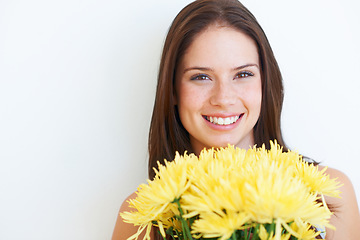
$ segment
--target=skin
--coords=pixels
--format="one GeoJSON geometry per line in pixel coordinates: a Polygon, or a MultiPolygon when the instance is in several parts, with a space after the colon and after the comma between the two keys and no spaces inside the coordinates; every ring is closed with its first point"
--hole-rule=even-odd
{"type": "MultiPolygon", "coordinates": [[[[355,240],[360,239],[360,215],[355,193],[353,186],[349,178],[343,173],[336,169],[328,168],[325,172],[332,178],[338,178],[338,181],[344,185],[340,189],[341,192],[340,197],[342,198],[330,198],[324,197],[327,203],[336,207],[336,211],[334,215],[330,218],[330,224],[336,227],[336,231],[330,229],[326,229],[326,239],[329,240],[344,240],[342,239],[355,240]]],[[[321,170],[325,167],[319,165],[319,170],[321,170]]]]}
{"type": "MultiPolygon", "coordinates": [[[[195,152],[199,153],[203,147],[218,146],[225,146],[229,143],[245,149],[254,144],[253,128],[259,116],[261,103],[261,81],[258,54],[254,42],[244,34],[231,28],[216,25],[212,25],[196,37],[185,54],[177,69],[176,84],[176,103],[178,107],[181,121],[189,133],[191,143],[195,152]],[[208,116],[226,117],[236,115],[242,116],[237,122],[229,125],[216,125],[205,119],[203,115],[208,116]]],[[[326,172],[332,178],[337,178],[343,185],[341,189],[341,198],[326,198],[327,203],[336,206],[337,214],[332,216],[330,223],[335,226],[337,230],[326,229],[327,233],[326,240],[353,240],[360,239],[360,215],[353,187],[347,176],[338,170],[328,168],[326,172]]],[[[125,240],[137,232],[137,227],[123,222],[118,216],[113,235],[112,240],[125,240]]],[[[135,198],[137,194],[133,193],[122,204],[120,211],[133,211],[126,201],[135,198]]],[[[143,233],[138,239],[143,239],[143,233]]],[[[319,166],[320,170],[324,167],[319,166]]]]}
{"type": "Polygon", "coordinates": [[[190,141],[195,153],[199,153],[204,147],[224,147],[230,144],[244,148],[254,145],[253,128],[259,117],[261,106],[261,79],[259,65],[259,59],[256,46],[252,39],[246,35],[231,28],[215,25],[208,28],[197,36],[184,55],[177,70],[176,85],[176,98],[181,122],[190,135],[190,141]],[[215,124],[209,121],[210,116],[224,119],[241,116],[238,120],[232,124],[224,125],[215,124]]]}
{"type": "MultiPolygon", "coordinates": [[[[118,217],[115,226],[112,238],[112,240],[126,240],[137,232],[138,228],[136,227],[132,224],[125,223],[119,215],[118,217]]],[[[127,202],[129,199],[133,199],[136,197],[136,193],[132,193],[122,204],[119,212],[123,212],[127,211],[129,212],[135,210],[132,208],[130,208],[127,202]]],[[[145,234],[145,232],[144,232],[139,236],[138,240],[142,240],[145,234]]],[[[154,239],[153,233],[151,233],[151,239],[154,239]]]]}

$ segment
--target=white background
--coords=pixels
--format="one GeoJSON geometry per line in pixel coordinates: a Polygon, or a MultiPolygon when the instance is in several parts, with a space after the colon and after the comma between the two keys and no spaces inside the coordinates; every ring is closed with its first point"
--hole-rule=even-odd
{"type": "MultiPolygon", "coordinates": [[[[121,202],[146,179],[147,155],[147,137],[154,97],[156,78],[162,44],[170,23],[180,9],[191,1],[141,0],[136,1],[94,0],[85,1],[75,0],[50,1],[44,0],[0,0],[0,239],[75,240],[110,239],[121,202]]],[[[359,54],[360,31],[359,2],[354,0],[307,0],[299,1],[277,0],[245,0],[244,4],[255,14],[269,38],[283,74],[286,94],[282,121],[285,139],[290,147],[327,165],[337,168],[346,173],[352,181],[359,197],[360,193],[359,117],[360,101],[359,54]]]]}

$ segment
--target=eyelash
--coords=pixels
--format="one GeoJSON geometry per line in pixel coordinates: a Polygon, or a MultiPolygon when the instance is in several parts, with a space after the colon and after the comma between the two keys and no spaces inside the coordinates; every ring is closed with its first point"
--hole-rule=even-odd
{"type": "MultiPolygon", "coordinates": [[[[254,76],[254,74],[252,72],[248,71],[242,71],[238,73],[235,76],[235,78],[244,78],[252,76],[254,76]]],[[[191,76],[191,80],[208,80],[211,78],[207,75],[205,74],[198,74],[196,75],[192,77],[191,76]]]]}
{"type": "Polygon", "coordinates": [[[252,72],[248,71],[242,71],[238,73],[235,75],[240,77],[238,78],[244,78],[252,76],[254,76],[254,74],[252,72]]]}
{"type": "Polygon", "coordinates": [[[198,74],[196,75],[192,77],[191,76],[191,80],[201,80],[199,81],[203,80],[207,80],[211,78],[205,74],[198,74]],[[200,79],[202,78],[208,78],[206,79],[200,79]]]}

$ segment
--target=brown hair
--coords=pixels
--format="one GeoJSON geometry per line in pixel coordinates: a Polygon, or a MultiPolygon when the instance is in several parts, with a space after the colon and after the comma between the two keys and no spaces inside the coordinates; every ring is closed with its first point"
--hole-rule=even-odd
{"type": "Polygon", "coordinates": [[[236,0],[198,0],[191,3],[182,10],[175,18],[169,30],[164,46],[160,66],[154,108],[150,127],[148,147],[149,153],[149,177],[151,180],[154,176],[153,168],[157,166],[157,161],[163,162],[164,159],[171,160],[174,158],[175,151],[182,153],[186,150],[192,152],[188,133],[181,123],[175,103],[174,91],[176,68],[184,53],[197,35],[211,24],[219,22],[242,32],[249,36],[255,41],[258,51],[260,63],[262,82],[262,102],[260,116],[254,128],[254,135],[255,143],[260,147],[263,143],[269,149],[269,141],[276,139],[280,145],[286,149],[282,136],[280,126],[280,118],[283,100],[283,87],[281,74],[269,43],[265,34],[255,18],[241,3],[236,0]]]}

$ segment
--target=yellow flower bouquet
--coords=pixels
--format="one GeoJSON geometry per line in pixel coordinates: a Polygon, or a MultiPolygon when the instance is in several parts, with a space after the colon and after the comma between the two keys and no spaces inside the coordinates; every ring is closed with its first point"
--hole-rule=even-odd
{"type": "Polygon", "coordinates": [[[136,198],[129,201],[130,206],[136,211],[119,213],[126,222],[139,226],[139,231],[128,240],[137,239],[141,232],[145,231],[145,239],[150,239],[150,231],[153,225],[157,226],[164,239],[166,235],[174,239],[217,239],[221,240],[250,239],[274,239],[278,240],[289,239],[315,239],[321,232],[320,228],[331,227],[329,220],[332,214],[326,204],[324,196],[339,197],[339,183],[334,179],[330,179],[324,169],[320,171],[314,164],[304,161],[301,155],[294,151],[285,151],[276,143],[271,142],[271,150],[266,150],[264,146],[247,150],[236,148],[230,145],[226,148],[212,149],[204,149],[198,157],[193,154],[187,154],[181,155],[177,152],[174,161],[165,161],[165,165],[158,164],[155,178],[139,186],[136,198]]]}

